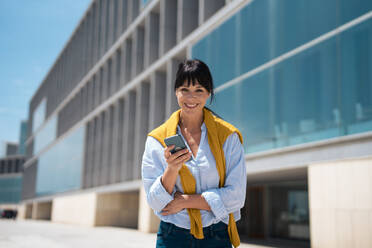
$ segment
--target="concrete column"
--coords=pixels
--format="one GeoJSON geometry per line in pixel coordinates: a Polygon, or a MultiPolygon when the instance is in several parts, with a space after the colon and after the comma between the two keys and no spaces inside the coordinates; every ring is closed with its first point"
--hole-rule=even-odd
{"type": "Polygon", "coordinates": [[[93,76],[94,90],[94,108],[98,106],[100,102],[100,70],[93,76]]]}
{"type": "Polygon", "coordinates": [[[113,59],[115,58],[111,58],[108,60],[107,67],[106,79],[107,81],[107,95],[106,99],[108,99],[113,93],[115,89],[115,85],[113,81],[112,75],[113,71],[113,66],[114,64],[113,59]]]}
{"type": "Polygon", "coordinates": [[[104,83],[105,75],[104,73],[105,69],[105,65],[103,65],[99,70],[99,77],[97,78],[99,83],[99,85],[98,92],[99,96],[98,100],[99,98],[98,104],[100,104],[104,101],[105,95],[105,81],[104,83]]]}
{"type": "Polygon", "coordinates": [[[372,239],[370,234],[372,229],[372,157],[362,159],[354,159],[310,165],[308,169],[309,197],[311,246],[315,248],[322,247],[372,247],[372,239]]]}
{"type": "Polygon", "coordinates": [[[89,79],[91,80],[87,82],[87,114],[90,113],[93,108],[93,102],[94,98],[93,93],[93,79],[89,79]]]}
{"type": "Polygon", "coordinates": [[[199,25],[203,24],[202,23],[208,19],[221,8],[225,5],[225,0],[199,0],[199,25]]]}
{"type": "Polygon", "coordinates": [[[137,91],[131,91],[125,96],[124,117],[124,126],[122,139],[123,143],[123,147],[121,167],[121,181],[127,181],[132,179],[133,171],[134,151],[135,127],[136,105],[137,91]]]}
{"type": "Polygon", "coordinates": [[[143,187],[142,186],[139,195],[139,206],[138,223],[138,227],[139,231],[152,233],[157,232],[160,223],[160,219],[155,215],[153,211],[149,206],[147,202],[147,199],[145,191],[143,187]]]}
{"type": "Polygon", "coordinates": [[[141,164],[145,143],[149,129],[148,130],[149,116],[149,92],[150,90],[149,83],[143,81],[137,89],[136,115],[135,124],[135,136],[134,143],[135,149],[134,154],[135,154],[133,166],[134,166],[133,173],[133,179],[139,179],[141,174],[141,164]]]}
{"type": "Polygon", "coordinates": [[[172,59],[167,62],[166,87],[166,105],[165,103],[166,109],[166,114],[165,112],[166,119],[169,118],[172,113],[179,108],[175,94],[174,89],[174,84],[176,76],[176,72],[177,72],[180,61],[179,61],[175,59],[172,59]]]}
{"type": "Polygon", "coordinates": [[[138,26],[135,31],[133,36],[133,40],[132,61],[132,78],[133,78],[143,71],[144,65],[144,28],[139,26],[138,26]]]}
{"type": "Polygon", "coordinates": [[[150,93],[149,116],[149,131],[152,130],[160,125],[164,122],[165,118],[165,113],[166,91],[166,77],[165,73],[156,71],[155,73],[151,75],[150,80],[150,93]]]}
{"type": "Polygon", "coordinates": [[[31,204],[26,204],[26,208],[25,217],[27,219],[32,219],[33,207],[33,203],[29,203],[31,204]]]}
{"type": "Polygon", "coordinates": [[[199,1],[197,0],[178,0],[178,7],[177,24],[178,24],[177,31],[177,42],[179,42],[183,39],[194,30],[198,27],[199,5],[199,1]]]}
{"type": "Polygon", "coordinates": [[[149,67],[158,57],[159,55],[159,15],[158,13],[150,12],[150,14],[146,17],[145,22],[145,53],[144,57],[145,63],[145,68],[149,67]]]}
{"type": "Polygon", "coordinates": [[[160,47],[159,48],[159,58],[163,55],[170,49],[176,45],[177,23],[177,1],[173,0],[160,0],[160,24],[159,31],[160,35],[159,42],[160,47]]]}
{"type": "Polygon", "coordinates": [[[112,157],[111,162],[110,183],[116,183],[120,181],[121,168],[122,162],[121,158],[123,138],[123,134],[124,108],[125,100],[122,98],[117,102],[115,104],[113,120],[113,137],[112,141],[113,143],[112,147],[111,156],[112,157]]]}

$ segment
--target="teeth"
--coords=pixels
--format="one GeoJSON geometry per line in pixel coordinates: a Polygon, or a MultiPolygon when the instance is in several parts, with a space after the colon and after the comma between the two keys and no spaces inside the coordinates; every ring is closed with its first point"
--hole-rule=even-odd
{"type": "Polygon", "coordinates": [[[196,107],[197,104],[187,104],[185,103],[186,106],[191,108],[196,107]]]}

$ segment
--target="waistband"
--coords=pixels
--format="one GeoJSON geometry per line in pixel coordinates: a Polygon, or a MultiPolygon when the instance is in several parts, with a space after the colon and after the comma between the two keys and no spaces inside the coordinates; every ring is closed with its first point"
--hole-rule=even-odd
{"type": "MultiPolygon", "coordinates": [[[[227,230],[228,226],[228,225],[221,221],[215,224],[209,225],[211,226],[205,227],[203,229],[203,234],[206,236],[213,236],[214,231],[215,232],[227,230]]],[[[187,234],[191,235],[190,233],[190,229],[187,229],[179,227],[171,223],[170,223],[162,221],[161,220],[160,225],[163,229],[165,231],[169,234],[170,233],[173,231],[181,232],[187,234]]]]}

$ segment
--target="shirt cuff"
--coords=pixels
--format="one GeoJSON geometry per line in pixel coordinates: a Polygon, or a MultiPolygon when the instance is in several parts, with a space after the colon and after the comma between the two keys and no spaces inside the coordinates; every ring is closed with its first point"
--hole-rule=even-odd
{"type": "Polygon", "coordinates": [[[159,212],[170,202],[174,199],[174,193],[176,192],[175,189],[173,190],[172,194],[169,194],[165,189],[161,182],[161,176],[159,176],[155,181],[152,186],[152,190],[154,198],[155,199],[158,201],[158,207],[157,211],[159,212]]]}
{"type": "Polygon", "coordinates": [[[202,193],[202,197],[206,200],[211,209],[213,214],[214,214],[217,219],[221,220],[228,216],[228,213],[217,191],[213,189],[212,189],[202,193]]]}

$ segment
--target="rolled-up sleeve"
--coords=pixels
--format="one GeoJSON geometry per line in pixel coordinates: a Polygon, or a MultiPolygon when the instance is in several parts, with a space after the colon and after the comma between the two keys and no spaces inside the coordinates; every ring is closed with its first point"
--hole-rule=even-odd
{"type": "Polygon", "coordinates": [[[173,196],[167,192],[162,184],[160,179],[164,172],[165,167],[164,166],[165,162],[163,154],[164,149],[160,143],[154,138],[149,136],[146,141],[145,149],[142,160],[142,176],[144,187],[146,194],[148,203],[151,208],[157,212],[160,212],[169,202],[173,200],[173,196]]]}
{"type": "Polygon", "coordinates": [[[209,205],[216,218],[221,220],[227,217],[229,213],[233,213],[240,210],[244,206],[246,193],[246,169],[244,159],[244,150],[237,134],[233,132],[226,140],[223,147],[226,163],[226,175],[224,187],[220,188],[210,189],[202,193],[202,195],[209,205]]]}

